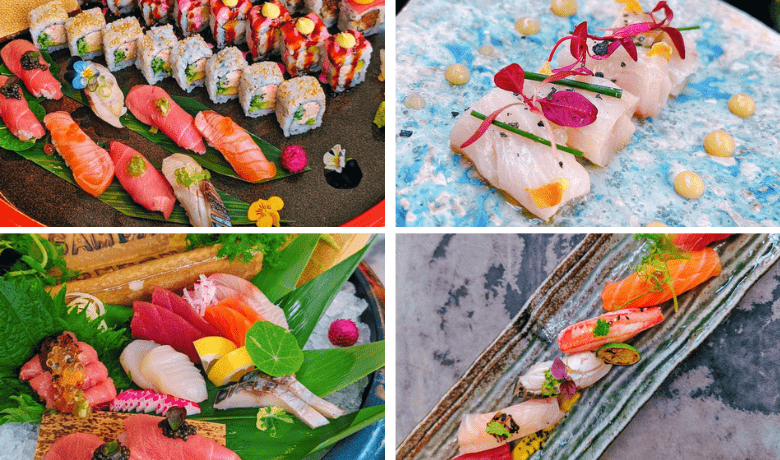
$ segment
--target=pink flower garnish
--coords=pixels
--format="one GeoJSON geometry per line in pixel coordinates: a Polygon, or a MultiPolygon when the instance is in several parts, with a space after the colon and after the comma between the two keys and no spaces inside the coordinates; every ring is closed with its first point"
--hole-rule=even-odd
{"type": "Polygon", "coordinates": [[[577,388],[575,382],[571,379],[569,377],[566,370],[566,366],[560,358],[556,358],[553,362],[550,371],[554,378],[560,381],[559,388],[560,394],[569,399],[573,398],[577,388]]]}
{"type": "Polygon", "coordinates": [[[297,145],[291,145],[284,148],[281,155],[282,166],[293,174],[301,172],[306,168],[308,161],[307,155],[304,149],[297,145]]]}

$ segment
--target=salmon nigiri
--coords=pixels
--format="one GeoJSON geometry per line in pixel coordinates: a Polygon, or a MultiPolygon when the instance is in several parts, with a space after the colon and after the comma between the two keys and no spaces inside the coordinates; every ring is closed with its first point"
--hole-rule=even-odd
{"type": "Polygon", "coordinates": [[[660,307],[644,307],[640,308],[625,308],[618,311],[612,312],[574,324],[561,331],[558,337],[559,347],[563,353],[578,353],[588,351],[593,351],[608,343],[624,342],[641,332],[663,321],[664,317],[660,307]],[[600,320],[610,325],[605,333],[597,335],[596,330],[600,320]]]}
{"type": "Polygon", "coordinates": [[[28,90],[36,97],[44,97],[48,99],[58,99],[62,98],[61,84],[50,72],[48,63],[43,58],[40,51],[30,41],[18,39],[6,44],[0,52],[0,56],[11,72],[21,78],[28,90]]]}
{"type": "Polygon", "coordinates": [[[70,167],[77,183],[82,189],[96,197],[102,194],[109,187],[114,175],[114,165],[107,151],[99,146],[82,131],[67,112],[59,111],[45,115],[44,120],[47,129],[51,132],[52,144],[70,167]]]}
{"type": "Polygon", "coordinates": [[[632,308],[657,305],[697,286],[710,278],[720,274],[721,268],[718,254],[711,247],[698,251],[691,251],[691,259],[677,259],[666,262],[672,281],[671,289],[668,283],[663,284],[661,290],[657,289],[653,281],[646,279],[635,273],[625,279],[615,283],[607,283],[602,293],[603,306],[606,310],[611,311],[622,308],[632,308]]]}
{"type": "Polygon", "coordinates": [[[183,148],[203,154],[207,151],[201,135],[194,125],[192,116],[181,108],[170,96],[166,91],[159,87],[148,85],[136,85],[129,91],[125,100],[126,105],[136,118],[143,123],[158,128],[178,145],[183,148]]]}
{"type": "Polygon", "coordinates": [[[272,178],[276,175],[276,166],[267,160],[261,149],[246,131],[230,119],[212,111],[200,111],[195,118],[195,125],[211,145],[221,152],[239,175],[244,179],[250,182],[256,182],[272,178]]]}
{"type": "Polygon", "coordinates": [[[255,310],[246,304],[238,300],[230,298],[227,298],[220,301],[216,304],[208,307],[205,312],[204,319],[218,330],[222,336],[232,341],[239,347],[244,346],[246,333],[256,322],[265,320],[255,310]]]}
{"type": "Polygon", "coordinates": [[[4,76],[0,76],[0,116],[12,134],[22,141],[26,141],[34,138],[39,139],[45,135],[45,130],[39,121],[31,111],[27,102],[18,83],[18,79],[4,76]]]}
{"type": "Polygon", "coordinates": [[[165,178],[145,157],[135,150],[119,142],[111,142],[110,149],[110,155],[115,167],[115,173],[121,185],[130,194],[134,201],[149,210],[162,212],[164,217],[168,219],[174,207],[176,200],[171,187],[165,178]]]}

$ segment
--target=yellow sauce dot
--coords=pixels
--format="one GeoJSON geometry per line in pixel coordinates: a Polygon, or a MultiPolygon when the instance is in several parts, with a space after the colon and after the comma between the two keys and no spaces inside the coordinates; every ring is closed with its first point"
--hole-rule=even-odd
{"type": "Polygon", "coordinates": [[[551,7],[552,12],[557,15],[563,17],[568,17],[574,15],[577,11],[578,5],[576,0],[552,0],[551,7]]]}
{"type": "Polygon", "coordinates": [[[350,49],[356,46],[356,39],[351,33],[347,32],[343,32],[338,34],[336,38],[336,42],[341,48],[350,49]]]}
{"type": "Polygon", "coordinates": [[[711,155],[721,157],[727,157],[732,156],[735,150],[735,142],[729,134],[723,131],[713,131],[706,136],[704,140],[704,149],[711,155]]]}
{"type": "Polygon", "coordinates": [[[478,50],[479,53],[485,56],[490,57],[494,56],[495,54],[495,50],[492,46],[488,45],[482,45],[478,50]]]}
{"type": "Polygon", "coordinates": [[[462,85],[469,81],[470,77],[470,73],[467,67],[461,64],[453,64],[447,68],[445,75],[446,80],[450,83],[454,85],[462,85]]]}
{"type": "Polygon", "coordinates": [[[261,14],[265,17],[269,19],[276,19],[280,16],[281,12],[279,7],[275,3],[268,2],[263,5],[261,9],[261,14]]]}
{"type": "Polygon", "coordinates": [[[755,102],[748,94],[735,94],[729,99],[728,104],[729,110],[736,115],[743,117],[751,116],[755,110],[755,102]]]}
{"type": "Polygon", "coordinates": [[[424,108],[426,104],[423,98],[416,94],[409,94],[404,100],[404,105],[408,108],[412,109],[417,110],[424,108]]]}
{"type": "Polygon", "coordinates": [[[690,171],[683,171],[675,177],[674,186],[676,192],[685,198],[690,199],[698,199],[703,195],[705,187],[704,182],[698,174],[690,171]]]}
{"type": "Polygon", "coordinates": [[[314,21],[306,17],[300,17],[296,22],[296,29],[303,35],[308,35],[312,33],[314,29],[314,21]]]}
{"type": "Polygon", "coordinates": [[[658,221],[654,221],[647,224],[646,227],[668,227],[668,225],[662,222],[658,221]]]}
{"type": "Polygon", "coordinates": [[[672,49],[668,43],[664,42],[660,42],[653,45],[651,49],[647,54],[648,57],[658,56],[662,56],[668,61],[670,60],[672,53],[672,49]]]}
{"type": "Polygon", "coordinates": [[[536,19],[524,17],[517,20],[515,24],[515,28],[520,34],[527,35],[533,35],[537,34],[540,30],[540,24],[536,19]]]}
{"type": "Polygon", "coordinates": [[[237,0],[223,0],[223,4],[226,6],[231,7],[231,8],[236,6],[237,4],[237,0]]]}

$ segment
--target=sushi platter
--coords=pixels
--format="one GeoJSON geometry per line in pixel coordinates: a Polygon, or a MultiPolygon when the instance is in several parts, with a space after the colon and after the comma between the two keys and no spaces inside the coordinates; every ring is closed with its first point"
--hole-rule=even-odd
{"type": "MultiPolygon", "coordinates": [[[[529,399],[530,383],[521,377],[531,373],[535,364],[561,357],[564,332],[574,323],[595,318],[607,308],[605,295],[613,281],[625,279],[647,254],[648,244],[628,235],[588,235],[559,265],[532,295],[507,326],[473,363],[467,371],[398,447],[397,458],[454,458],[470,437],[461,431],[469,414],[482,413],[493,414],[534,401],[541,403],[549,400],[538,397],[529,399]]],[[[717,255],[720,263],[718,274],[691,290],[677,296],[678,312],[671,301],[660,304],[665,320],[629,340],[641,358],[630,365],[614,365],[588,386],[577,384],[579,398],[574,400],[564,418],[542,438],[543,445],[556,447],[531,450],[533,459],[598,458],[676,367],[708,337],[738,304],[747,291],[780,257],[780,241],[776,235],[751,234],[730,236],[710,244],[704,252],[717,255]]],[[[518,424],[527,424],[529,420],[517,419],[518,424]]]]}
{"type": "Polygon", "coordinates": [[[778,88],[772,71],[780,54],[780,35],[751,17],[722,2],[581,0],[573,14],[554,14],[549,2],[464,1],[451,14],[441,15],[441,2],[410,1],[398,16],[396,174],[396,224],[402,226],[642,226],[658,223],[673,227],[738,226],[777,226],[778,220],[776,172],[780,166],[774,154],[780,133],[765,120],[775,118],[778,88]],[[704,139],[722,131],[733,139],[732,152],[720,156],[709,149],[704,139]],[[755,112],[744,117],[731,109],[728,100],[745,93],[755,102],[755,112]],[[578,114],[598,114],[578,120],[555,119],[551,104],[578,114]],[[587,67],[578,67],[572,62],[576,39],[588,44],[579,59],[587,67]],[[662,48],[668,77],[650,66],[662,48]],[[665,30],[649,45],[641,44],[641,31],[665,30]],[[661,107],[648,104],[656,90],[664,97],[661,107]],[[539,84],[550,73],[567,75],[561,80],[539,84]],[[515,65],[525,71],[525,87],[517,82],[515,65]],[[688,179],[694,176],[696,193],[688,193],[688,179]],[[558,151],[547,146],[553,130],[558,151]],[[540,120],[541,110],[530,106],[541,102],[546,122],[540,120]],[[624,97],[608,94],[618,86],[624,97]],[[640,28],[634,14],[644,14],[640,28]],[[589,100],[575,102],[573,94],[589,100]],[[680,75],[689,76],[683,87],[680,75]]]}
{"type": "MultiPolygon", "coordinates": [[[[334,21],[331,29],[320,28],[318,46],[309,46],[308,50],[324,49],[323,40],[332,40],[336,51],[351,47],[359,51],[354,81],[344,77],[346,68],[327,63],[321,77],[312,54],[298,56],[294,62],[271,56],[274,48],[262,53],[261,44],[231,43],[238,31],[251,33],[245,16],[253,5],[247,0],[241,0],[238,7],[218,6],[227,10],[243,9],[241,19],[216,24],[216,40],[211,27],[168,20],[171,24],[161,25],[155,13],[131,8],[136,2],[110,2],[107,10],[85,2],[81,13],[65,21],[73,40],[61,46],[50,46],[45,23],[12,42],[0,44],[0,50],[7,47],[6,59],[13,63],[20,40],[38,44],[39,34],[52,52],[41,56],[40,67],[52,69],[65,97],[36,100],[30,107],[49,114],[63,112],[47,131],[27,153],[0,149],[0,198],[28,218],[49,226],[70,226],[229,225],[255,225],[247,208],[273,202],[274,225],[313,226],[338,226],[368,215],[375,216],[384,196],[384,129],[373,122],[385,95],[380,54],[385,45],[382,29],[364,37],[358,32],[341,32],[334,21]],[[87,139],[89,151],[116,149],[117,180],[112,180],[114,167],[108,161],[102,178],[87,187],[78,162],[74,163],[74,177],[66,164],[74,162],[74,146],[65,146],[66,127],[78,126],[78,139],[87,139]],[[334,182],[325,158],[335,149],[354,161],[359,177],[334,182]],[[185,171],[194,182],[185,180],[175,199],[166,182],[178,183],[173,171],[185,171]],[[169,175],[151,174],[170,158],[169,175]],[[200,113],[206,144],[192,120],[200,113]],[[94,51],[99,35],[111,52],[94,51]],[[126,174],[135,158],[141,158],[137,172],[126,174]],[[334,70],[341,80],[324,83],[334,70]],[[171,61],[166,68],[160,64],[162,56],[171,61]],[[185,38],[180,27],[191,28],[185,38]],[[152,105],[153,101],[165,102],[165,107],[152,105]],[[275,114],[273,100],[279,87],[275,114]],[[77,52],[83,60],[70,57],[77,52]]],[[[312,35],[304,26],[322,20],[314,13],[304,17],[300,11],[287,21],[302,24],[299,28],[312,35]]],[[[13,76],[6,65],[4,75],[13,76]]],[[[293,28],[288,36],[301,33],[293,28]]]]}

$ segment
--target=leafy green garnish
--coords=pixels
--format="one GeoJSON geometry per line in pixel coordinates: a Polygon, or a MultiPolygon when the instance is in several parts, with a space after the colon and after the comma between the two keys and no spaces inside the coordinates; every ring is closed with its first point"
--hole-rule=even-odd
{"type": "Polygon", "coordinates": [[[126,166],[126,171],[129,175],[133,177],[137,177],[142,175],[146,172],[147,168],[146,162],[145,162],[143,157],[139,154],[133,154],[130,160],[126,166]]]}
{"type": "Polygon", "coordinates": [[[124,51],[122,49],[118,49],[114,51],[114,60],[115,64],[118,64],[125,60],[126,56],[124,51]]]}
{"type": "Polygon", "coordinates": [[[189,250],[199,247],[221,244],[222,246],[217,253],[218,257],[226,257],[230,261],[238,260],[244,263],[249,263],[257,253],[263,253],[263,268],[273,268],[278,262],[281,256],[279,250],[288,240],[288,236],[283,234],[188,234],[187,239],[189,250]]]}
{"type": "Polygon", "coordinates": [[[167,97],[163,97],[154,101],[154,104],[163,116],[167,116],[171,108],[170,101],[167,97]]]}
{"type": "Polygon", "coordinates": [[[12,395],[8,397],[17,402],[18,407],[8,407],[0,411],[0,414],[5,414],[0,417],[0,425],[7,423],[39,422],[45,409],[41,404],[36,401],[28,394],[12,395]]]}
{"type": "Polygon", "coordinates": [[[0,237],[0,251],[7,249],[12,249],[22,254],[21,258],[8,269],[2,276],[5,279],[29,280],[33,278],[40,278],[45,285],[54,285],[71,279],[78,275],[78,271],[68,270],[62,251],[53,244],[41,236],[33,234],[5,234],[0,237]]]}
{"type": "Polygon", "coordinates": [[[266,433],[273,438],[281,438],[292,429],[294,422],[293,417],[280,407],[270,406],[272,407],[263,407],[259,409],[257,416],[257,428],[266,433]]]}
{"type": "Polygon", "coordinates": [[[50,37],[49,37],[47,33],[43,32],[41,32],[38,37],[38,44],[41,48],[41,49],[45,51],[46,50],[54,44],[50,37]]]}
{"type": "Polygon", "coordinates": [[[80,56],[82,56],[88,52],[88,45],[86,41],[85,37],[82,37],[77,40],[77,51],[80,56]]]}
{"type": "Polygon", "coordinates": [[[610,328],[610,324],[606,321],[602,319],[598,319],[593,333],[594,337],[600,337],[607,336],[610,328]]]}
{"type": "Polygon", "coordinates": [[[202,170],[201,172],[189,174],[184,167],[175,170],[174,172],[178,183],[186,187],[188,187],[194,184],[198,184],[204,180],[209,180],[211,176],[209,170],[202,170]]]}
{"type": "Polygon", "coordinates": [[[510,433],[508,429],[498,421],[492,421],[487,424],[485,431],[490,435],[508,438],[510,437],[510,433]]]}
{"type": "Polygon", "coordinates": [[[304,354],[294,335],[282,327],[267,321],[258,321],[247,331],[245,347],[248,353],[259,370],[273,377],[292,375],[301,367],[304,359],[304,354]]]}
{"type": "Polygon", "coordinates": [[[560,380],[556,379],[548,368],[545,372],[545,380],[542,384],[542,395],[549,397],[556,396],[559,394],[559,390],[560,380]]]}

